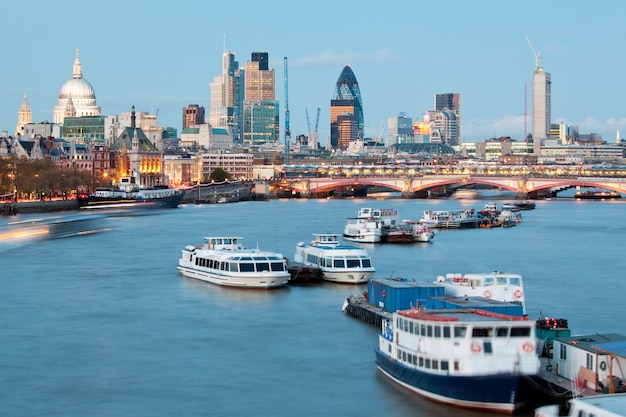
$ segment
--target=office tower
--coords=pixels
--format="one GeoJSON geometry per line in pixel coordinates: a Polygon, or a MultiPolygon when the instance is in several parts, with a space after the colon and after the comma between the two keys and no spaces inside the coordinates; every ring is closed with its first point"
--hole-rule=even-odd
{"type": "Polygon", "coordinates": [[[414,143],[413,124],[412,118],[403,113],[400,115],[388,118],[388,136],[385,144],[387,147],[396,144],[414,143]]]}
{"type": "Polygon", "coordinates": [[[540,57],[537,53],[536,58],[536,67],[532,79],[532,136],[533,140],[550,139],[551,119],[551,75],[545,72],[539,64],[540,57]]]}
{"type": "Polygon", "coordinates": [[[275,98],[275,72],[268,67],[268,52],[253,52],[251,61],[247,62],[245,66],[245,96],[243,117],[244,121],[243,128],[243,142],[250,144],[259,144],[278,141],[279,137],[279,106],[275,98]]]}
{"type": "Polygon", "coordinates": [[[452,111],[456,114],[457,136],[455,141],[458,145],[461,141],[461,99],[460,94],[456,93],[445,93],[441,94],[435,94],[435,110],[440,111],[446,108],[452,111]]]}
{"type": "Polygon", "coordinates": [[[184,108],[183,109],[183,121],[182,128],[185,129],[191,126],[196,126],[205,123],[205,108],[196,104],[191,104],[184,108]]]}
{"type": "Polygon", "coordinates": [[[224,51],[222,59],[222,73],[214,77],[214,81],[211,84],[211,102],[209,114],[209,121],[212,127],[225,128],[232,132],[233,138],[235,142],[241,142],[241,128],[242,124],[240,116],[242,111],[244,96],[242,79],[244,72],[238,68],[238,63],[235,59],[235,53],[228,51],[224,51]]]}
{"type": "Polygon", "coordinates": [[[343,150],[347,149],[350,142],[356,140],[363,139],[364,131],[364,123],[363,110],[360,90],[355,76],[350,66],[345,66],[337,80],[333,97],[330,108],[331,147],[343,150]]]}
{"type": "Polygon", "coordinates": [[[439,111],[429,111],[428,115],[430,122],[430,136],[429,141],[432,143],[442,143],[451,146],[455,146],[459,144],[458,137],[458,130],[457,117],[455,112],[445,107],[439,111]]]}

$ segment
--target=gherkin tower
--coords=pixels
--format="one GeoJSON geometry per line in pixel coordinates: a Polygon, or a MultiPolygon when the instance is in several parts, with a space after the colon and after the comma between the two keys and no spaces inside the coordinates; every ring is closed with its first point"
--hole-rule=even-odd
{"type": "Polygon", "coordinates": [[[343,69],[337,81],[331,103],[331,143],[333,147],[338,147],[342,149],[346,149],[349,142],[358,139],[363,139],[364,125],[363,109],[361,95],[358,82],[350,66],[346,65],[343,69]]]}

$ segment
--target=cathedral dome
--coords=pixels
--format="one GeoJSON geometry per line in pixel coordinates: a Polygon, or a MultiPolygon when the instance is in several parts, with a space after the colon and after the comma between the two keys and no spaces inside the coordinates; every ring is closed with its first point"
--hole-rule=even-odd
{"type": "Polygon", "coordinates": [[[82,78],[72,78],[65,83],[60,90],[59,99],[67,99],[71,97],[73,100],[80,99],[95,99],[95,93],[93,88],[89,82],[82,78]]]}

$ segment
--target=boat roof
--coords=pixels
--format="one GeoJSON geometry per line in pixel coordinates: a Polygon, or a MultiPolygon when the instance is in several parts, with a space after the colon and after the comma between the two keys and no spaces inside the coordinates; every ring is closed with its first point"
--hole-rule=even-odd
{"type": "Polygon", "coordinates": [[[212,236],[208,237],[204,237],[205,240],[218,239],[223,239],[221,240],[227,239],[231,239],[242,240],[243,238],[244,237],[232,236],[212,236]]]}
{"type": "Polygon", "coordinates": [[[530,323],[528,317],[516,316],[475,309],[443,310],[434,310],[413,309],[409,310],[400,310],[396,314],[406,317],[428,321],[451,322],[497,322],[522,321],[530,323]]]}
{"type": "Polygon", "coordinates": [[[588,405],[598,409],[605,410],[620,416],[626,415],[626,393],[617,393],[615,394],[609,394],[581,397],[577,397],[570,400],[571,404],[579,403],[588,405]]]}
{"type": "Polygon", "coordinates": [[[608,333],[604,334],[594,333],[596,334],[584,335],[580,335],[568,337],[558,337],[554,339],[562,343],[572,345],[589,352],[593,353],[598,349],[621,356],[626,356],[626,336],[616,333],[608,333]]]}

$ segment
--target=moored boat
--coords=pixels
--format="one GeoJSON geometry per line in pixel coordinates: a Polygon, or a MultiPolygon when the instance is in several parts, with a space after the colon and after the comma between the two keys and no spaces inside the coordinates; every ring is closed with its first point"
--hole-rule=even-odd
{"type": "Polygon", "coordinates": [[[373,219],[372,208],[363,208],[358,211],[356,218],[348,218],[344,229],[343,236],[345,240],[353,242],[368,243],[377,243],[381,242],[382,234],[382,230],[374,217],[373,219]]]}
{"type": "MultiPolygon", "coordinates": [[[[626,393],[620,393],[618,394],[604,394],[585,397],[577,397],[569,400],[569,411],[566,417],[626,417],[626,393]]],[[[534,417],[557,417],[561,415],[559,405],[555,404],[553,405],[545,405],[535,409],[534,417]]]]}
{"type": "Polygon", "coordinates": [[[84,198],[79,198],[79,206],[84,209],[113,209],[117,208],[124,209],[169,208],[177,208],[181,203],[185,194],[183,190],[171,188],[164,186],[149,188],[142,188],[137,185],[134,178],[124,177],[116,188],[101,188],[84,198]]]}
{"type": "Polygon", "coordinates": [[[533,322],[524,317],[512,316],[481,310],[435,310],[429,311],[414,309],[396,311],[391,318],[383,318],[378,346],[375,350],[378,369],[385,375],[397,383],[413,392],[433,400],[460,407],[506,413],[510,414],[531,404],[535,391],[533,380],[539,374],[540,360],[535,351],[536,341],[533,322]]]}
{"type": "Polygon", "coordinates": [[[238,237],[205,237],[206,243],[201,246],[187,246],[183,249],[177,268],[184,276],[224,286],[247,288],[273,288],[282,286],[287,284],[290,278],[290,274],[287,269],[287,261],[281,254],[252,248],[246,249],[241,242],[242,238],[238,237]]]}
{"type": "Polygon", "coordinates": [[[621,198],[621,194],[616,191],[597,190],[593,191],[580,191],[575,193],[575,198],[578,199],[598,200],[611,199],[617,199],[621,198]]]}
{"type": "Polygon", "coordinates": [[[314,234],[315,240],[305,245],[302,241],[296,245],[296,250],[294,258],[294,262],[307,266],[316,267],[320,267],[322,279],[327,281],[356,284],[364,283],[373,277],[375,270],[370,257],[366,249],[357,246],[341,244],[338,239],[338,235],[327,233],[325,234],[314,234]]]}
{"type": "Polygon", "coordinates": [[[444,288],[447,295],[462,297],[463,296],[478,296],[490,299],[518,304],[522,306],[524,314],[526,314],[525,293],[522,276],[514,273],[494,271],[489,273],[470,273],[466,274],[454,273],[449,273],[444,276],[438,276],[433,283],[444,288]]]}

